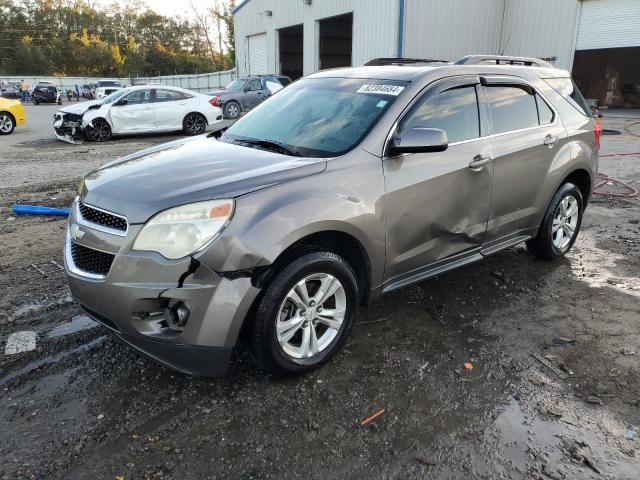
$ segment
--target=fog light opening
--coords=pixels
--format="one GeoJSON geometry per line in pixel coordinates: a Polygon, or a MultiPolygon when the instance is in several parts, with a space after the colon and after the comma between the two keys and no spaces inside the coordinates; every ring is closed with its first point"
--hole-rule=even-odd
{"type": "Polygon", "coordinates": [[[190,315],[190,311],[188,307],[182,301],[178,301],[170,306],[164,310],[164,316],[169,328],[182,331],[186,325],[188,321],[190,315]]]}

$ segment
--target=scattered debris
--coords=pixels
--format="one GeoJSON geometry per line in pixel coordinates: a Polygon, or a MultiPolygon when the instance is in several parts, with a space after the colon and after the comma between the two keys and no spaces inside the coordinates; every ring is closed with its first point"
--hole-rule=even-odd
{"type": "Polygon", "coordinates": [[[418,457],[414,457],[414,460],[422,465],[432,467],[436,465],[434,462],[418,457]]]}
{"type": "Polygon", "coordinates": [[[463,365],[466,370],[473,370],[473,363],[470,361],[468,361],[463,364],[463,365]]]}
{"type": "Polygon", "coordinates": [[[63,268],[59,263],[54,260],[50,260],[50,263],[57,267],[58,269],[63,270],[64,270],[64,266],[63,268]]]}
{"type": "Polygon", "coordinates": [[[552,344],[558,346],[565,346],[576,342],[575,339],[571,339],[564,337],[558,336],[554,336],[552,339],[552,344]]]}
{"type": "Polygon", "coordinates": [[[561,379],[566,380],[569,376],[569,375],[552,363],[546,358],[538,354],[532,353],[532,357],[534,358],[554,373],[561,379]]]}
{"type": "Polygon", "coordinates": [[[625,431],[625,438],[631,440],[635,440],[637,437],[637,427],[632,425],[628,425],[626,433],[625,431]]]}
{"type": "Polygon", "coordinates": [[[441,326],[446,327],[447,325],[443,318],[444,316],[446,306],[441,304],[437,304],[439,305],[433,305],[429,307],[429,313],[433,319],[437,321],[441,326]]]}
{"type": "Polygon", "coordinates": [[[624,349],[620,352],[624,355],[627,356],[631,356],[636,354],[635,350],[634,350],[630,348],[622,348],[624,349]]]}
{"type": "Polygon", "coordinates": [[[587,397],[586,396],[585,400],[587,403],[594,404],[602,405],[602,401],[599,397],[594,395],[591,395],[587,397]]]}
{"type": "Polygon", "coordinates": [[[382,407],[371,415],[361,420],[360,425],[363,426],[367,425],[385,412],[385,408],[383,407],[382,407]]]}
{"type": "Polygon", "coordinates": [[[36,331],[21,331],[9,335],[5,348],[5,355],[10,355],[30,351],[36,348],[36,331]]]}
{"type": "Polygon", "coordinates": [[[47,273],[41,269],[36,265],[34,264],[30,264],[31,267],[44,276],[47,276],[47,273]]]}
{"type": "Polygon", "coordinates": [[[20,215],[34,215],[57,216],[69,216],[70,210],[69,208],[61,208],[51,207],[32,205],[27,205],[15,204],[12,208],[13,214],[20,215]]]}

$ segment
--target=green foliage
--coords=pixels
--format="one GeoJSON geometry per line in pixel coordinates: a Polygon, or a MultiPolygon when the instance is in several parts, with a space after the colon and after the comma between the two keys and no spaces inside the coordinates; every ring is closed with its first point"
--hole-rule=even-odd
{"type": "Polygon", "coordinates": [[[149,9],[141,0],[132,0],[96,7],[95,2],[79,0],[0,0],[0,73],[22,75],[144,76],[204,72],[233,67],[235,62],[233,47],[233,19],[230,13],[234,0],[229,0],[224,4],[222,21],[229,31],[224,39],[225,48],[215,51],[205,48],[201,30],[196,23],[186,18],[162,16],[149,9]]]}

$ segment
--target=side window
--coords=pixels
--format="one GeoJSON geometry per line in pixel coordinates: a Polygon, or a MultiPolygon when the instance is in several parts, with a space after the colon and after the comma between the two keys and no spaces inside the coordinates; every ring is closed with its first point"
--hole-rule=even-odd
{"type": "Polygon", "coordinates": [[[260,79],[256,79],[250,81],[247,86],[248,87],[248,91],[257,91],[262,90],[262,86],[261,81],[260,79]]]}
{"type": "Polygon", "coordinates": [[[554,117],[554,113],[546,102],[542,98],[539,94],[536,94],[535,97],[537,105],[538,111],[539,121],[540,125],[546,125],[552,123],[554,117]]]}
{"type": "Polygon", "coordinates": [[[181,96],[180,92],[168,90],[157,89],[156,92],[156,100],[155,98],[156,103],[168,102],[181,100],[181,96]]]}
{"type": "Polygon", "coordinates": [[[501,133],[533,127],[538,126],[538,116],[535,96],[524,89],[516,86],[488,86],[486,90],[493,120],[493,134],[501,133]]]}
{"type": "Polygon", "coordinates": [[[465,86],[444,91],[433,95],[429,95],[422,99],[413,107],[411,112],[401,121],[400,132],[415,127],[436,128],[444,130],[447,134],[449,144],[479,137],[480,133],[480,123],[476,90],[474,86],[465,86]]]}
{"type": "Polygon", "coordinates": [[[150,102],[150,90],[139,90],[134,92],[133,92],[126,96],[127,101],[127,105],[145,104],[150,102]]]}

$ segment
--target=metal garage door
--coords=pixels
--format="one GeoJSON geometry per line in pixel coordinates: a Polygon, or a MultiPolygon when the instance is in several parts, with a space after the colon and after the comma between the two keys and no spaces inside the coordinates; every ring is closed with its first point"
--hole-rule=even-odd
{"type": "Polygon", "coordinates": [[[269,73],[267,70],[267,34],[260,34],[258,35],[253,35],[248,37],[248,61],[249,59],[248,70],[248,74],[262,74],[269,73]]]}
{"type": "Polygon", "coordinates": [[[640,0],[584,0],[582,3],[576,49],[582,50],[640,46],[640,0]]]}

